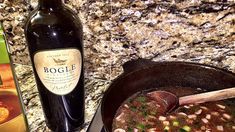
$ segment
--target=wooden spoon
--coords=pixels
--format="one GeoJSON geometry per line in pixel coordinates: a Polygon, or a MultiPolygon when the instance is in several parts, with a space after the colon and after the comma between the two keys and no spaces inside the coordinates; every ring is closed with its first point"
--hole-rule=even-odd
{"type": "Polygon", "coordinates": [[[175,109],[179,106],[189,104],[196,104],[208,102],[215,101],[217,101],[231,98],[235,98],[235,87],[231,88],[229,88],[221,90],[214,91],[191,95],[180,97],[179,98],[175,95],[172,93],[165,91],[155,91],[148,93],[148,97],[149,96],[161,102],[164,106],[166,110],[166,112],[170,112],[175,109]]]}

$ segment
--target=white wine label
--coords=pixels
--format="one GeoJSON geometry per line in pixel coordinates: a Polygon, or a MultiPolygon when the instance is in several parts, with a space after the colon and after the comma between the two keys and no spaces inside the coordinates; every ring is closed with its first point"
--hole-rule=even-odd
{"type": "Polygon", "coordinates": [[[62,49],[60,50],[55,50],[43,51],[37,52],[34,56],[34,62],[36,71],[41,81],[48,90],[53,93],[59,95],[65,95],[73,91],[73,90],[76,86],[79,80],[81,72],[82,60],[81,52],[79,50],[75,49],[62,49]]]}

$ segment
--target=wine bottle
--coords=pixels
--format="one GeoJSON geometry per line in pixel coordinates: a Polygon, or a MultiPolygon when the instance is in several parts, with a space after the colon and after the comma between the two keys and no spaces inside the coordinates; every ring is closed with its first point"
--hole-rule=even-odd
{"type": "Polygon", "coordinates": [[[62,1],[63,0],[39,0],[39,3],[36,9],[32,12],[27,20],[25,28],[25,35],[34,72],[42,106],[43,108],[47,126],[53,131],[65,132],[78,130],[84,122],[84,81],[83,58],[83,35],[82,26],[80,21],[76,14],[66,7],[62,1]]]}

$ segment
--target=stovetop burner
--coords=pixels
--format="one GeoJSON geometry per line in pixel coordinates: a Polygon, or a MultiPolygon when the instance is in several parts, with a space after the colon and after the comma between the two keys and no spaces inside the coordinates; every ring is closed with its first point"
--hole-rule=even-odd
{"type": "Polygon", "coordinates": [[[101,106],[100,104],[90,124],[87,130],[87,132],[105,132],[104,127],[103,129],[103,124],[101,114],[101,106]]]}

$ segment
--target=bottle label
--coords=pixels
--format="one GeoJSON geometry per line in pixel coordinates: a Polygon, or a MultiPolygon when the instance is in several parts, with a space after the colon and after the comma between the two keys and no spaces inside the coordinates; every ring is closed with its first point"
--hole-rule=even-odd
{"type": "Polygon", "coordinates": [[[62,49],[60,50],[55,50],[43,51],[37,52],[34,56],[34,62],[36,71],[41,81],[48,90],[53,93],[59,95],[65,95],[73,91],[77,84],[79,80],[81,72],[82,64],[82,58],[81,53],[79,50],[75,49],[62,49]]]}

